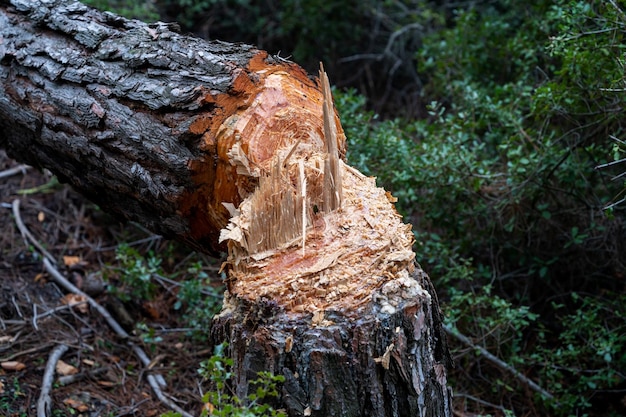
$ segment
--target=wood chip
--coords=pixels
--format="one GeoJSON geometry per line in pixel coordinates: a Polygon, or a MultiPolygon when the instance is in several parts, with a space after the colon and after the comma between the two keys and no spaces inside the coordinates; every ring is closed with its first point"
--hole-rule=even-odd
{"type": "Polygon", "coordinates": [[[71,256],[65,255],[67,256],[63,256],[63,261],[65,266],[70,267],[80,263],[81,262],[81,258],[78,256],[71,256]]]}
{"type": "Polygon", "coordinates": [[[82,401],[70,397],[63,400],[63,404],[77,411],[82,413],[87,411],[89,410],[89,406],[82,401]]]}
{"type": "Polygon", "coordinates": [[[78,368],[75,367],[67,363],[62,360],[58,360],[55,368],[57,373],[62,376],[73,375],[78,373],[79,372],[78,368]]]}
{"type": "Polygon", "coordinates": [[[60,300],[62,304],[71,306],[72,307],[79,312],[86,315],[89,311],[89,305],[85,296],[73,293],[69,293],[64,296],[60,300]]]}
{"type": "Polygon", "coordinates": [[[16,361],[8,361],[4,362],[1,362],[0,365],[1,368],[8,371],[20,371],[26,368],[26,366],[24,363],[16,361]]]}

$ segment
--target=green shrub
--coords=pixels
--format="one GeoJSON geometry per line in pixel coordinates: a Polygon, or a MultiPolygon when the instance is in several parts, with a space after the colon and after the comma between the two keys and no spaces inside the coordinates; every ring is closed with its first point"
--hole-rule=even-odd
{"type": "Polygon", "coordinates": [[[565,416],[575,415],[583,410],[593,410],[600,415],[619,415],[608,402],[619,391],[625,380],[624,371],[626,364],[626,314],[625,310],[626,298],[624,294],[604,294],[600,296],[581,295],[572,291],[570,307],[563,304],[554,304],[556,324],[538,334],[540,343],[530,357],[537,368],[536,373],[544,384],[550,387],[560,404],[554,409],[554,415],[565,416]]]}
{"type": "MultiPolygon", "coordinates": [[[[168,273],[161,267],[163,261],[173,249],[172,244],[164,251],[158,254],[151,251],[145,256],[136,249],[126,244],[120,244],[116,251],[116,265],[108,265],[105,271],[105,277],[109,283],[108,290],[122,301],[139,305],[146,301],[153,301],[163,290],[163,281],[175,289],[176,299],[171,307],[174,311],[178,312],[183,325],[190,328],[190,335],[199,340],[205,340],[213,317],[221,309],[223,289],[221,285],[216,285],[217,277],[211,277],[205,272],[203,263],[188,256],[187,261],[177,266],[178,270],[168,273]]],[[[144,342],[151,344],[158,343],[158,338],[154,334],[154,330],[140,322],[137,329],[144,342]]]]}
{"type": "Polygon", "coordinates": [[[186,272],[189,279],[180,281],[180,286],[177,296],[177,300],[173,305],[174,310],[183,312],[182,319],[189,327],[195,329],[192,334],[196,339],[205,340],[208,335],[207,329],[209,329],[214,315],[218,313],[221,308],[223,299],[223,290],[222,286],[215,286],[212,279],[203,271],[203,267],[200,262],[196,262],[188,267],[186,272]]]}
{"type": "MultiPolygon", "coordinates": [[[[126,244],[121,244],[117,247],[115,260],[119,262],[119,266],[111,268],[117,272],[117,285],[109,285],[109,290],[114,293],[123,301],[128,301],[132,299],[147,300],[153,299],[157,289],[157,285],[153,279],[154,274],[163,274],[160,266],[163,259],[150,251],[147,258],[140,254],[137,250],[126,244]]],[[[107,277],[110,281],[112,277],[107,277]]]]}
{"type": "MultiPolygon", "coordinates": [[[[429,117],[415,121],[378,119],[353,92],[337,93],[337,103],[348,138],[350,161],[400,198],[398,207],[416,226],[417,257],[435,281],[449,324],[508,363],[532,374],[545,389],[553,390],[555,400],[546,404],[554,415],[582,415],[599,404],[592,399],[612,398],[606,413],[618,413],[619,400],[607,392],[625,382],[624,374],[609,369],[626,369],[626,358],[617,354],[624,343],[624,308],[617,293],[623,287],[624,253],[624,208],[616,205],[611,213],[603,209],[621,193],[623,184],[607,180],[618,172],[595,170],[596,166],[621,157],[621,146],[609,137],[623,138],[626,93],[622,60],[626,50],[623,40],[626,15],[611,2],[558,1],[524,2],[502,1],[459,7],[441,27],[425,36],[417,55],[421,78],[427,81],[422,91],[429,117]],[[612,352],[610,367],[593,349],[612,352]],[[571,378],[576,368],[586,374],[577,380],[571,378]],[[579,299],[571,298],[572,291],[586,295],[579,299]],[[598,341],[597,345],[585,342],[585,336],[598,341]]],[[[464,346],[455,348],[468,369],[480,369],[480,375],[452,373],[453,384],[473,397],[521,414],[529,409],[518,383],[505,373],[472,356],[460,356],[464,346]],[[492,393],[475,382],[485,377],[494,382],[492,393]],[[506,394],[507,407],[498,404],[506,394]]]]}
{"type": "Polygon", "coordinates": [[[201,363],[199,371],[204,380],[211,383],[213,388],[204,395],[203,400],[206,404],[211,404],[211,410],[210,415],[228,417],[263,416],[282,417],[286,416],[283,412],[275,410],[269,405],[263,402],[272,397],[279,397],[277,386],[284,382],[284,377],[280,375],[274,375],[268,372],[259,372],[257,380],[249,381],[254,390],[244,400],[229,392],[228,383],[232,375],[233,360],[225,356],[225,350],[228,345],[224,343],[216,346],[214,354],[211,358],[201,363]]]}

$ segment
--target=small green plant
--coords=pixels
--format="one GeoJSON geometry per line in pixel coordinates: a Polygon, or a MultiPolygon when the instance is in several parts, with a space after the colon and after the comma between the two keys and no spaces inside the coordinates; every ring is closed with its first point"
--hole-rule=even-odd
{"type": "Polygon", "coordinates": [[[0,379],[0,383],[4,384],[4,391],[0,397],[0,414],[18,417],[27,417],[28,414],[24,411],[26,395],[22,389],[18,378],[14,377],[9,385],[8,379],[0,379]]]}
{"type": "MultiPolygon", "coordinates": [[[[250,387],[253,391],[245,399],[241,399],[229,391],[228,384],[233,375],[232,368],[234,361],[225,355],[225,351],[228,346],[225,342],[215,347],[213,356],[201,363],[198,372],[205,382],[210,383],[211,389],[204,394],[202,399],[205,405],[202,416],[232,417],[286,417],[285,413],[275,409],[265,403],[269,398],[278,397],[278,385],[284,383],[284,377],[263,371],[257,374],[257,379],[250,382],[250,387]]],[[[160,417],[180,417],[180,413],[168,412],[160,417]]]]}
{"type": "Polygon", "coordinates": [[[157,335],[155,329],[149,326],[142,322],[136,324],[136,332],[137,334],[144,344],[148,346],[153,353],[156,349],[156,345],[164,340],[161,336],[157,335]]]}
{"type": "Polygon", "coordinates": [[[211,280],[207,273],[203,271],[202,262],[196,262],[187,268],[186,272],[191,278],[181,282],[176,301],[173,307],[175,310],[183,312],[183,319],[190,328],[197,329],[192,333],[195,338],[202,340],[206,337],[206,329],[210,328],[210,324],[213,317],[219,310],[222,304],[222,296],[223,288],[212,285],[211,280]]]}
{"type": "MultiPolygon", "coordinates": [[[[226,343],[222,343],[215,348],[213,357],[202,362],[198,373],[211,384],[213,389],[203,395],[203,401],[207,406],[212,416],[227,417],[267,416],[276,417],[283,417],[285,414],[262,402],[268,398],[279,396],[277,385],[284,382],[284,377],[280,375],[274,375],[269,372],[259,372],[256,380],[250,381],[250,387],[255,389],[245,399],[241,399],[229,392],[227,385],[232,376],[233,360],[225,355],[226,343]]],[[[204,415],[208,414],[207,410],[204,415]]]]}
{"type": "Polygon", "coordinates": [[[137,298],[143,300],[148,300],[152,299],[157,290],[157,286],[153,279],[154,274],[162,274],[161,265],[162,259],[151,252],[146,259],[135,249],[126,244],[120,244],[117,249],[116,256],[116,260],[120,263],[117,269],[120,286],[109,286],[110,291],[117,295],[123,301],[128,301],[133,298],[137,298]]]}

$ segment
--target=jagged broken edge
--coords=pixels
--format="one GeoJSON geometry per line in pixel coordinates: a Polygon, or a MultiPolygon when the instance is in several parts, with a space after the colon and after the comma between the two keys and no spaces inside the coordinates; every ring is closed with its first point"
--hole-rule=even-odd
{"type": "Polygon", "coordinates": [[[324,206],[328,211],[332,211],[341,207],[343,198],[342,182],[337,143],[337,129],[334,120],[334,107],[329,80],[322,63],[320,63],[319,79],[320,78],[323,95],[324,140],[328,156],[325,161],[324,170],[324,206]]]}
{"type": "MultiPolygon", "coordinates": [[[[220,234],[220,242],[227,240],[231,255],[248,255],[272,250],[300,238],[304,256],[306,244],[306,230],[312,223],[313,207],[318,205],[313,200],[318,200],[307,193],[307,181],[305,173],[304,161],[300,158],[293,164],[288,164],[300,144],[299,139],[284,157],[280,151],[272,160],[270,169],[260,175],[258,188],[240,206],[249,205],[250,220],[244,225],[240,216],[241,212],[227,203],[225,205],[231,213],[231,222],[220,234]],[[296,168],[295,182],[290,178],[290,165],[296,168]],[[248,253],[237,254],[235,242],[248,253]]],[[[341,163],[337,142],[337,128],[334,115],[334,106],[330,84],[327,74],[320,62],[319,78],[323,96],[323,107],[324,141],[326,153],[324,160],[323,182],[320,208],[322,212],[327,213],[341,208],[343,197],[341,170],[341,163]]],[[[244,169],[249,165],[237,160],[244,169]]]]}

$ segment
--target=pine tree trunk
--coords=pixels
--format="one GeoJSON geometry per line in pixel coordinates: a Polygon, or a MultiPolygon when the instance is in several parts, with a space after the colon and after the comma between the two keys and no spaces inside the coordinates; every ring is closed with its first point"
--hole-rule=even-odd
{"type": "Polygon", "coordinates": [[[278,403],[291,416],[451,416],[445,366],[450,363],[437,299],[429,279],[414,261],[413,236],[393,207],[393,197],[344,162],[345,138],[332,104],[329,84],[322,70],[315,81],[296,65],[247,45],[203,41],[176,33],[174,26],[161,23],[148,25],[91,9],[73,1],[0,0],[0,144],[13,158],[48,169],[107,210],[140,223],[158,233],[178,239],[203,252],[228,251],[228,288],[223,309],[210,330],[214,343],[228,340],[237,371],[233,389],[244,398],[259,370],[271,371],[286,377],[278,403]]]}
{"type": "Polygon", "coordinates": [[[249,155],[249,164],[259,164],[272,155],[276,148],[299,140],[321,148],[323,143],[314,143],[309,132],[322,130],[321,93],[313,80],[298,66],[248,45],[205,41],[175,33],[175,25],[160,23],[148,25],[91,9],[77,2],[60,0],[49,2],[22,0],[0,0],[0,144],[12,157],[39,167],[46,167],[105,209],[140,223],[165,236],[178,238],[198,250],[225,250],[217,245],[219,230],[228,223],[229,214],[222,202],[239,204],[244,194],[254,189],[255,182],[238,175],[227,154],[235,146],[249,155]]]}

